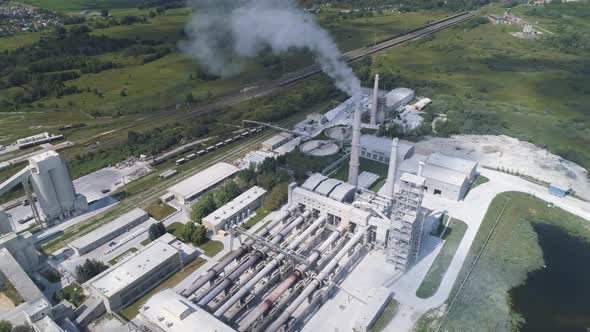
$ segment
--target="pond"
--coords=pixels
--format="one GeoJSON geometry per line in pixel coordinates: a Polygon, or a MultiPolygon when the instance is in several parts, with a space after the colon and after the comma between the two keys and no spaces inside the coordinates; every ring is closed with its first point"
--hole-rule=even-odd
{"type": "Polygon", "coordinates": [[[528,274],[527,279],[523,285],[514,288],[509,292],[513,311],[523,316],[526,321],[519,330],[524,332],[535,331],[577,331],[586,332],[590,325],[590,244],[581,239],[572,236],[560,227],[543,223],[534,223],[533,226],[538,236],[540,246],[543,252],[545,266],[528,274]]]}

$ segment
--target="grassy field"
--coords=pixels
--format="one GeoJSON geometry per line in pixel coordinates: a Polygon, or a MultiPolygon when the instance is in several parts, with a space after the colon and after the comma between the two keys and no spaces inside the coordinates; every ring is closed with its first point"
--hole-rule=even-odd
{"type": "Polygon", "coordinates": [[[145,209],[145,210],[150,216],[159,221],[163,220],[175,212],[177,212],[175,208],[165,203],[161,203],[161,201],[160,200],[156,200],[145,209]]]}
{"type": "Polygon", "coordinates": [[[24,302],[23,298],[21,296],[12,283],[7,279],[4,282],[0,291],[3,294],[16,306],[17,306],[24,302]]]}
{"type": "Polygon", "coordinates": [[[83,288],[76,283],[72,283],[55,293],[53,297],[58,302],[62,300],[66,300],[74,305],[74,307],[78,307],[85,301],[86,297],[83,292],[83,288]]]}
{"type": "Polygon", "coordinates": [[[24,3],[54,11],[78,11],[87,9],[116,8],[128,8],[138,6],[136,5],[140,2],[136,0],[23,0],[24,3]]]}
{"type": "Polygon", "coordinates": [[[208,239],[206,239],[208,240],[204,243],[198,246],[199,249],[203,250],[205,255],[209,257],[213,257],[221,251],[223,250],[224,246],[222,242],[214,240],[208,239]]]}
{"type": "Polygon", "coordinates": [[[390,301],[375,323],[369,330],[369,332],[380,332],[384,330],[387,325],[394,317],[397,312],[397,309],[399,304],[396,300],[392,299],[390,301]]]}
{"type": "Polygon", "coordinates": [[[440,252],[433,263],[419,287],[415,295],[423,299],[431,297],[436,293],[445,274],[467,229],[467,225],[462,221],[455,219],[451,219],[446,227],[443,226],[441,232],[442,238],[444,242],[440,252]]]}
{"type": "MultiPolygon", "coordinates": [[[[481,248],[507,201],[506,196],[510,199],[506,209],[476,266],[449,313],[444,329],[450,331],[481,331],[510,330],[513,323],[520,318],[510,311],[508,292],[511,288],[520,284],[524,281],[529,271],[533,271],[544,264],[542,252],[537,242],[537,236],[530,224],[536,222],[545,223],[561,227],[573,236],[590,241],[590,230],[587,225],[588,221],[557,208],[549,206],[546,202],[524,193],[509,192],[495,198],[489,208],[459,275],[454,289],[451,294],[452,298],[475,260],[476,254],[481,248]]],[[[430,316],[419,323],[420,331],[431,331],[437,328],[440,321],[430,316]]]]}
{"type": "Polygon", "coordinates": [[[108,264],[112,266],[113,265],[114,265],[124,257],[130,253],[134,253],[138,251],[138,249],[134,247],[132,247],[130,248],[121,254],[114,258],[108,261],[108,264]]]}
{"type": "Polygon", "coordinates": [[[590,143],[590,120],[585,105],[590,104],[590,77],[587,73],[588,57],[581,54],[566,53],[548,45],[544,39],[534,40],[520,40],[508,33],[519,27],[501,25],[483,24],[476,27],[464,25],[440,32],[430,38],[411,43],[402,47],[389,50],[375,59],[373,67],[385,80],[392,78],[399,84],[418,89],[418,93],[434,97],[433,107],[444,109],[443,103],[449,105],[447,115],[452,119],[458,119],[461,133],[505,134],[537,144],[585,166],[590,168],[590,153],[586,148],[590,143]]]}
{"type": "Polygon", "coordinates": [[[150,297],[164,289],[173,287],[183,280],[195,271],[202,265],[207,261],[203,259],[198,257],[196,259],[186,266],[185,265],[184,269],[171,276],[159,285],[148,292],[141,297],[133,303],[128,306],[120,312],[122,316],[131,321],[138,313],[140,308],[150,297]]]}
{"type": "Polygon", "coordinates": [[[466,195],[472,190],[478,186],[487,182],[489,182],[489,179],[486,177],[482,175],[478,175],[475,179],[465,195],[466,195]]]}
{"type": "Polygon", "coordinates": [[[180,222],[175,222],[166,227],[166,231],[171,234],[180,239],[181,237],[182,231],[184,227],[184,224],[180,222]]]}

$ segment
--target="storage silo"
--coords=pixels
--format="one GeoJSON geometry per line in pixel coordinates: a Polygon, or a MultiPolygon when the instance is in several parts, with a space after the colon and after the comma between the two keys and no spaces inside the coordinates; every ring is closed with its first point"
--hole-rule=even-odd
{"type": "Polygon", "coordinates": [[[55,151],[48,151],[34,156],[29,160],[31,171],[31,181],[46,222],[51,222],[57,219],[61,220],[88,208],[85,197],[77,194],[76,193],[65,162],[55,151]]]}

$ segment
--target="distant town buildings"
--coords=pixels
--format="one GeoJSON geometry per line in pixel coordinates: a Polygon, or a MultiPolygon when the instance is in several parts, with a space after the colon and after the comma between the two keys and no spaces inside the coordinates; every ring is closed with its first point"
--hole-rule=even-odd
{"type": "Polygon", "coordinates": [[[52,12],[44,9],[12,3],[4,4],[5,5],[0,4],[0,37],[7,36],[22,32],[38,31],[61,24],[59,16],[52,12]]]}

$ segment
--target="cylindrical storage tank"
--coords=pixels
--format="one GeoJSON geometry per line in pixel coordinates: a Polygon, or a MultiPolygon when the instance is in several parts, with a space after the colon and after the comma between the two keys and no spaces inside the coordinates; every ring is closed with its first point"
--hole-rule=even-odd
{"type": "Polygon", "coordinates": [[[62,208],[49,171],[55,167],[50,164],[55,163],[55,160],[47,159],[47,153],[34,156],[30,159],[31,173],[31,182],[43,214],[49,219],[53,219],[57,217],[61,214],[62,208]]]}
{"type": "Polygon", "coordinates": [[[49,172],[52,178],[52,181],[56,189],[57,195],[62,207],[68,211],[74,210],[74,204],[76,197],[73,184],[71,180],[67,166],[65,162],[62,157],[57,156],[57,167],[53,170],[49,172]]]}

